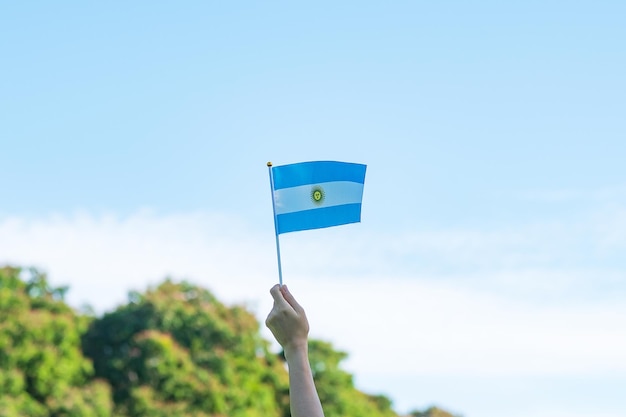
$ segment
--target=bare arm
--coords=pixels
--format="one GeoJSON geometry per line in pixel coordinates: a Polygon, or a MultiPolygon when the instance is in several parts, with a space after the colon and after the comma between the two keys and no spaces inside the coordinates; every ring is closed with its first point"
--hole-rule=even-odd
{"type": "Polygon", "coordinates": [[[274,305],[266,320],[266,324],[284,349],[289,371],[290,389],[290,408],[292,417],[324,417],[322,407],[314,383],[308,357],[308,339],[309,325],[304,310],[290,293],[286,286],[275,285],[270,291],[274,299],[274,305]]]}

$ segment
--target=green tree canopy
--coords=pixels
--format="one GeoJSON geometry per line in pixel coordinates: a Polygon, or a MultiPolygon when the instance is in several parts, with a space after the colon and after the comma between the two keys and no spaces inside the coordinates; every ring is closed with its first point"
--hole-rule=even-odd
{"type": "MultiPolygon", "coordinates": [[[[1,267],[0,275],[0,417],[289,417],[288,376],[283,355],[270,352],[270,342],[262,338],[258,320],[242,306],[224,306],[210,291],[186,282],[177,283],[167,280],[143,293],[131,292],[127,303],[100,317],[77,313],[64,302],[66,287],[50,287],[46,275],[34,269],[1,267]]],[[[309,347],[311,366],[326,417],[397,417],[387,396],[364,394],[354,386],[352,375],[340,367],[347,355],[326,342],[311,339],[309,347]]],[[[422,412],[414,411],[410,417],[455,417],[440,409],[432,408],[422,412]]]]}
{"type": "Polygon", "coordinates": [[[33,269],[25,270],[19,268],[3,267],[0,271],[0,370],[0,412],[3,417],[21,416],[42,417],[80,416],[87,417],[105,417],[111,415],[112,405],[108,384],[93,379],[93,370],[90,362],[81,353],[81,335],[88,325],[88,319],[75,313],[63,300],[66,288],[50,288],[45,275],[33,269]]]}
{"type": "Polygon", "coordinates": [[[409,414],[409,417],[461,417],[452,414],[444,410],[434,406],[430,407],[424,411],[414,411],[409,414]]]}
{"type": "Polygon", "coordinates": [[[311,340],[309,344],[309,356],[315,382],[326,417],[360,416],[365,417],[394,417],[398,415],[391,409],[391,402],[387,397],[380,395],[374,396],[363,393],[355,388],[352,375],[341,369],[340,364],[348,355],[344,352],[334,350],[330,343],[316,340],[311,340]]]}
{"type": "Polygon", "coordinates": [[[92,323],[84,338],[85,353],[93,359],[96,375],[109,381],[114,391],[114,398],[119,410],[133,417],[160,415],[178,416],[193,415],[245,417],[284,416],[288,405],[287,392],[288,380],[283,366],[279,359],[268,351],[269,343],[261,338],[257,319],[242,307],[227,307],[221,303],[207,290],[184,282],[176,284],[168,280],[143,294],[132,293],[128,304],[92,323]]]}

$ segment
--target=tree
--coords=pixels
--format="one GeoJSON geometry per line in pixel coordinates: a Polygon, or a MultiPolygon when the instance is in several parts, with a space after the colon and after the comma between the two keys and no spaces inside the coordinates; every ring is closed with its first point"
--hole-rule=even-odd
{"type": "MultiPolygon", "coordinates": [[[[283,355],[269,352],[270,343],[261,337],[257,319],[242,306],[225,306],[209,291],[185,282],[177,283],[168,280],[144,293],[130,292],[128,303],[101,317],[77,313],[63,301],[68,287],[52,288],[45,275],[34,269],[3,267],[0,272],[0,417],[199,417],[289,417],[288,377],[283,355]]],[[[355,388],[352,375],[340,368],[347,355],[326,342],[311,339],[309,347],[311,365],[319,394],[327,417],[397,417],[388,398],[381,395],[369,395],[355,388]]],[[[423,413],[416,411],[410,417],[455,417],[439,409],[432,408],[423,413]]]]}
{"type": "MultiPolygon", "coordinates": [[[[209,291],[184,282],[177,284],[168,280],[143,294],[133,292],[129,296],[129,303],[93,322],[84,338],[85,353],[93,360],[97,376],[108,380],[113,388],[117,411],[132,417],[155,416],[232,416],[236,417],[289,416],[288,379],[283,356],[270,353],[268,349],[269,343],[261,338],[258,320],[241,306],[228,307],[219,302],[209,291]]],[[[340,369],[340,362],[348,356],[343,352],[335,351],[329,343],[312,340],[310,346],[310,358],[314,376],[327,417],[398,417],[391,408],[391,401],[383,396],[370,396],[355,389],[351,374],[340,369]]]]}
{"type": "Polygon", "coordinates": [[[83,339],[85,352],[93,361],[97,376],[107,379],[113,388],[115,402],[119,411],[135,417],[164,413],[171,416],[195,415],[244,417],[283,416],[288,406],[286,395],[288,383],[286,372],[278,359],[268,351],[269,343],[260,337],[258,322],[253,315],[240,306],[227,307],[218,301],[209,291],[184,282],[177,285],[169,280],[143,294],[131,293],[127,304],[93,322],[83,339]]]}
{"type": "Polygon", "coordinates": [[[71,417],[75,416],[106,417],[111,415],[110,391],[107,384],[92,379],[93,369],[90,362],[81,354],[81,333],[86,328],[88,319],[78,315],[62,300],[67,288],[53,288],[49,286],[46,276],[34,269],[25,270],[12,267],[2,267],[0,271],[0,365],[0,408],[3,417],[21,416],[26,415],[38,417],[71,417]]]}
{"type": "Polygon", "coordinates": [[[355,388],[352,375],[341,369],[340,364],[348,355],[344,352],[334,350],[330,343],[312,339],[309,344],[310,360],[314,378],[326,417],[340,417],[350,416],[373,417],[394,417],[398,415],[391,409],[391,402],[387,397],[380,395],[368,395],[355,388]]]}
{"type": "Polygon", "coordinates": [[[408,417],[461,417],[452,414],[437,407],[433,407],[435,406],[429,408],[422,412],[417,410],[410,413],[408,417]]]}

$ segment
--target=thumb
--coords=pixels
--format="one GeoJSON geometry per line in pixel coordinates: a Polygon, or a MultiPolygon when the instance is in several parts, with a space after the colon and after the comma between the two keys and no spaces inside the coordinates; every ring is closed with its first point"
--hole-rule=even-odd
{"type": "Polygon", "coordinates": [[[300,314],[304,314],[304,310],[302,306],[297,302],[295,298],[291,293],[286,285],[283,285],[280,291],[284,297],[285,300],[294,310],[300,314]]]}

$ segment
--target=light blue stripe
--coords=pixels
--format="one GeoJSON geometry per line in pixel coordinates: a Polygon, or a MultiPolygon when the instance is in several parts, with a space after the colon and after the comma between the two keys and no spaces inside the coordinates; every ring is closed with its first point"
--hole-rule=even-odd
{"type": "Polygon", "coordinates": [[[339,182],[333,182],[280,189],[274,192],[276,214],[282,214],[299,211],[308,210],[347,204],[357,203],[361,203],[363,192],[363,184],[341,181],[339,182]],[[318,202],[314,200],[313,193],[316,189],[321,191],[322,199],[318,202]]]}
{"type": "Polygon", "coordinates": [[[275,190],[311,184],[339,181],[349,181],[363,184],[365,179],[366,165],[360,164],[331,161],[318,161],[314,162],[307,162],[278,166],[272,168],[274,186],[275,190]]]}
{"type": "Polygon", "coordinates": [[[344,224],[360,222],[361,212],[361,204],[347,204],[319,209],[309,210],[283,214],[276,216],[277,224],[277,230],[278,234],[291,232],[336,226],[344,224]]]}

